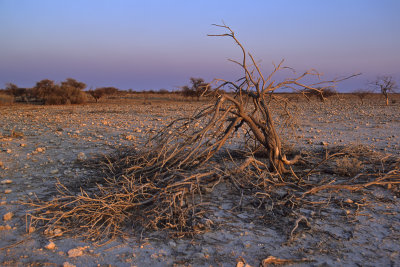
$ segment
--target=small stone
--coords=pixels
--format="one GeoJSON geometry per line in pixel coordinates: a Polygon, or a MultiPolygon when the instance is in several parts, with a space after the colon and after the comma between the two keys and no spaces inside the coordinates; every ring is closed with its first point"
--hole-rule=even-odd
{"type": "Polygon", "coordinates": [[[68,262],[64,262],[63,265],[63,267],[75,267],[77,266],[68,262]]]}
{"type": "Polygon", "coordinates": [[[320,144],[324,146],[328,146],[328,143],[323,141],[320,143],[320,144]]]}
{"type": "Polygon", "coordinates": [[[12,182],[12,180],[8,179],[1,181],[1,184],[11,184],[12,182]]]}
{"type": "Polygon", "coordinates": [[[11,220],[14,214],[11,212],[6,213],[4,216],[3,214],[3,219],[4,221],[8,221],[11,220]]]}
{"type": "Polygon", "coordinates": [[[350,204],[354,203],[354,201],[350,199],[347,199],[343,202],[350,204]]]}
{"type": "Polygon", "coordinates": [[[39,147],[35,150],[35,151],[39,153],[41,153],[45,151],[45,148],[39,147]]]}
{"type": "Polygon", "coordinates": [[[12,190],[11,189],[7,189],[3,192],[6,194],[8,194],[12,192],[12,190]]]}
{"type": "Polygon", "coordinates": [[[30,226],[28,230],[28,233],[33,233],[36,229],[34,227],[30,226]]]}
{"type": "Polygon", "coordinates": [[[53,233],[54,236],[57,237],[64,235],[63,234],[62,230],[57,228],[56,228],[53,233]]]}
{"type": "Polygon", "coordinates": [[[83,161],[87,159],[87,155],[86,157],[85,153],[81,152],[77,155],[77,160],[79,161],[83,161]]]}
{"type": "Polygon", "coordinates": [[[135,139],[135,136],[131,135],[127,135],[125,138],[130,141],[135,139]]]}
{"type": "Polygon", "coordinates": [[[54,250],[56,247],[55,243],[50,241],[45,247],[46,249],[50,250],[54,250]]]}
{"type": "Polygon", "coordinates": [[[25,147],[27,145],[23,143],[20,144],[21,147],[25,147]]]}
{"type": "Polygon", "coordinates": [[[78,257],[83,255],[83,251],[82,248],[73,248],[75,249],[70,249],[67,253],[69,257],[78,257]]]}
{"type": "Polygon", "coordinates": [[[60,171],[58,169],[54,169],[49,172],[52,174],[56,174],[60,171]]]}
{"type": "Polygon", "coordinates": [[[4,167],[4,164],[1,160],[0,163],[0,168],[4,167]]]}
{"type": "Polygon", "coordinates": [[[2,226],[0,226],[0,231],[3,230],[10,230],[13,228],[11,226],[7,224],[8,225],[2,226]]]}

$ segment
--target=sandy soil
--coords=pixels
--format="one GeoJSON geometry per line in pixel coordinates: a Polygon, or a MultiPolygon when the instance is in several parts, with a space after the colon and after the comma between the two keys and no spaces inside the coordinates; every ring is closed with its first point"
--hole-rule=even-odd
{"type": "MultiPolygon", "coordinates": [[[[193,112],[201,103],[194,103],[153,101],[145,104],[141,101],[130,101],[119,103],[82,105],[78,106],[41,106],[19,105],[0,107],[0,266],[114,266],[168,266],[172,265],[213,266],[234,266],[239,262],[244,262],[252,266],[258,266],[265,258],[272,256],[283,259],[306,260],[291,264],[303,266],[400,266],[400,205],[398,191],[377,186],[369,188],[366,192],[322,192],[319,196],[332,201],[333,205],[320,206],[316,209],[300,209],[279,221],[269,219],[245,205],[240,209],[236,209],[238,198],[227,184],[221,182],[207,198],[215,203],[209,217],[214,223],[213,230],[191,238],[172,239],[165,232],[137,232],[133,230],[124,238],[114,240],[102,246],[97,246],[92,242],[63,235],[50,238],[40,230],[27,234],[25,216],[28,207],[21,204],[31,197],[48,198],[56,193],[54,185],[58,178],[62,182],[89,177],[96,171],[81,167],[77,162],[113,152],[128,146],[141,146],[146,138],[173,119],[188,112],[193,112]],[[302,215],[306,219],[296,227],[292,240],[289,235],[302,215]]],[[[373,154],[400,159],[400,103],[383,106],[381,101],[372,101],[361,106],[356,99],[334,99],[326,103],[314,102],[310,105],[304,102],[296,103],[293,113],[297,123],[294,130],[282,129],[289,143],[296,151],[316,151],[343,146],[366,146],[373,154]]],[[[330,172],[315,173],[314,179],[333,179],[336,174],[332,163],[330,172]]],[[[383,161],[381,168],[382,173],[389,171],[383,161]]]]}

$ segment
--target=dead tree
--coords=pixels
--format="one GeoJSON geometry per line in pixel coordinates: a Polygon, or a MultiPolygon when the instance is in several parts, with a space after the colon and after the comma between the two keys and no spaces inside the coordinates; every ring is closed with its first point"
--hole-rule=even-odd
{"type": "Polygon", "coordinates": [[[396,92],[397,88],[397,87],[396,83],[391,76],[380,76],[382,77],[378,77],[374,83],[373,81],[373,85],[374,87],[379,89],[382,94],[385,98],[385,101],[387,107],[389,104],[389,93],[393,93],[396,92]]]}
{"type": "Polygon", "coordinates": [[[264,76],[253,56],[248,53],[236,37],[231,28],[225,25],[214,25],[226,29],[227,33],[208,36],[229,37],[239,46],[242,52],[242,61],[230,60],[241,68],[243,72],[243,76],[235,82],[219,79],[215,80],[218,85],[215,91],[217,96],[215,104],[206,107],[192,117],[179,119],[170,124],[167,128],[156,137],[156,144],[173,144],[164,151],[162,163],[164,167],[175,165],[182,167],[201,164],[207,161],[241,128],[245,128],[249,137],[265,149],[270,171],[280,174],[288,172],[285,166],[294,164],[299,157],[290,160],[283,154],[281,140],[272,117],[269,98],[277,89],[291,89],[297,92],[305,89],[314,90],[321,93],[328,88],[332,88],[335,83],[353,76],[329,81],[318,81],[309,85],[302,81],[310,76],[320,78],[320,74],[313,69],[293,78],[288,78],[278,82],[273,79],[275,74],[284,69],[294,70],[283,66],[283,59],[278,65],[274,65],[274,69],[268,76],[264,76]],[[233,93],[228,94],[221,90],[227,88],[233,93]]]}

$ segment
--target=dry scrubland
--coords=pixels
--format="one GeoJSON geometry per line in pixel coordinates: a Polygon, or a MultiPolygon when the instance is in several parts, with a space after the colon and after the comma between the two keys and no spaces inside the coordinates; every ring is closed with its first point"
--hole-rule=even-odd
{"type": "MultiPolygon", "coordinates": [[[[71,188],[83,187],[89,192],[103,178],[98,166],[93,168],[95,161],[130,148],[141,148],[149,137],[175,118],[192,113],[205,102],[165,100],[166,96],[135,95],[131,98],[105,99],[96,104],[56,106],[43,106],[23,105],[0,106],[0,197],[0,266],[30,265],[35,266],[93,266],[110,264],[114,266],[163,266],[167,265],[200,266],[232,266],[246,263],[252,266],[274,262],[308,266],[400,266],[400,225],[399,186],[396,182],[385,184],[385,179],[389,177],[391,181],[399,181],[400,146],[400,97],[387,107],[379,95],[364,100],[363,106],[356,96],[333,96],[324,103],[314,99],[310,102],[300,99],[292,100],[293,127],[279,127],[283,135],[285,152],[290,155],[301,153],[303,161],[294,166],[294,171],[306,182],[328,186],[311,191],[300,184],[281,185],[278,178],[268,192],[264,194],[262,202],[226,177],[214,181],[211,187],[204,188],[202,197],[206,207],[203,216],[209,227],[197,234],[180,237],[165,231],[145,230],[137,225],[126,225],[122,235],[102,245],[73,235],[73,229],[56,228],[49,231],[39,225],[29,230],[26,220],[26,212],[33,207],[22,204],[36,197],[50,201],[57,193],[55,185],[58,180],[71,188]],[[379,179],[383,182],[378,185],[351,187],[356,184],[365,184],[379,179]],[[349,187],[334,188],[338,184],[349,187]],[[330,158],[334,153],[343,153],[330,158]]],[[[214,162],[214,169],[223,169],[228,163],[230,155],[226,154],[221,160],[214,162]]],[[[234,177],[239,184],[244,173],[236,173],[234,177]]],[[[275,114],[277,120],[284,120],[284,114],[275,114]]],[[[249,174],[257,174],[256,169],[249,174]]]]}

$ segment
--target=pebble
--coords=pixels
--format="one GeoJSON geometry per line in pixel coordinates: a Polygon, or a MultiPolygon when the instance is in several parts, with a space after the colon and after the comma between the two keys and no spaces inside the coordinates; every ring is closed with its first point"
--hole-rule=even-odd
{"type": "Polygon", "coordinates": [[[81,152],[77,155],[77,160],[79,161],[83,161],[87,159],[87,155],[86,157],[85,153],[81,152]]]}
{"type": "Polygon", "coordinates": [[[55,243],[50,241],[45,247],[46,249],[50,250],[54,250],[56,247],[55,243]]]}
{"type": "Polygon", "coordinates": [[[3,221],[7,221],[11,220],[14,214],[11,212],[9,212],[4,215],[3,216],[3,221]]]}
{"type": "Polygon", "coordinates": [[[1,184],[11,184],[12,182],[12,180],[8,179],[1,181],[1,184]]]}
{"type": "Polygon", "coordinates": [[[64,262],[63,265],[63,267],[75,267],[77,266],[68,262],[64,262]]]}
{"type": "Polygon", "coordinates": [[[135,136],[131,135],[127,135],[125,138],[130,141],[135,139],[135,136]]]}
{"type": "Polygon", "coordinates": [[[41,153],[45,151],[45,148],[39,147],[35,150],[35,151],[39,153],[41,153]]]}
{"type": "Polygon", "coordinates": [[[83,248],[79,247],[78,248],[70,249],[67,253],[69,257],[78,257],[83,255],[83,248]]]}
{"type": "Polygon", "coordinates": [[[11,226],[7,224],[8,225],[2,226],[0,226],[0,231],[3,230],[10,230],[13,228],[11,226]]]}
{"type": "Polygon", "coordinates": [[[53,233],[54,236],[57,237],[64,235],[63,234],[62,230],[57,228],[56,228],[53,233]]]}
{"type": "Polygon", "coordinates": [[[12,192],[12,190],[11,189],[7,189],[3,192],[6,194],[8,194],[12,192]]]}
{"type": "Polygon", "coordinates": [[[354,203],[354,201],[350,199],[347,199],[343,202],[350,204],[354,203]]]}
{"type": "Polygon", "coordinates": [[[60,171],[58,169],[54,169],[49,172],[52,174],[56,174],[60,171]]]}

